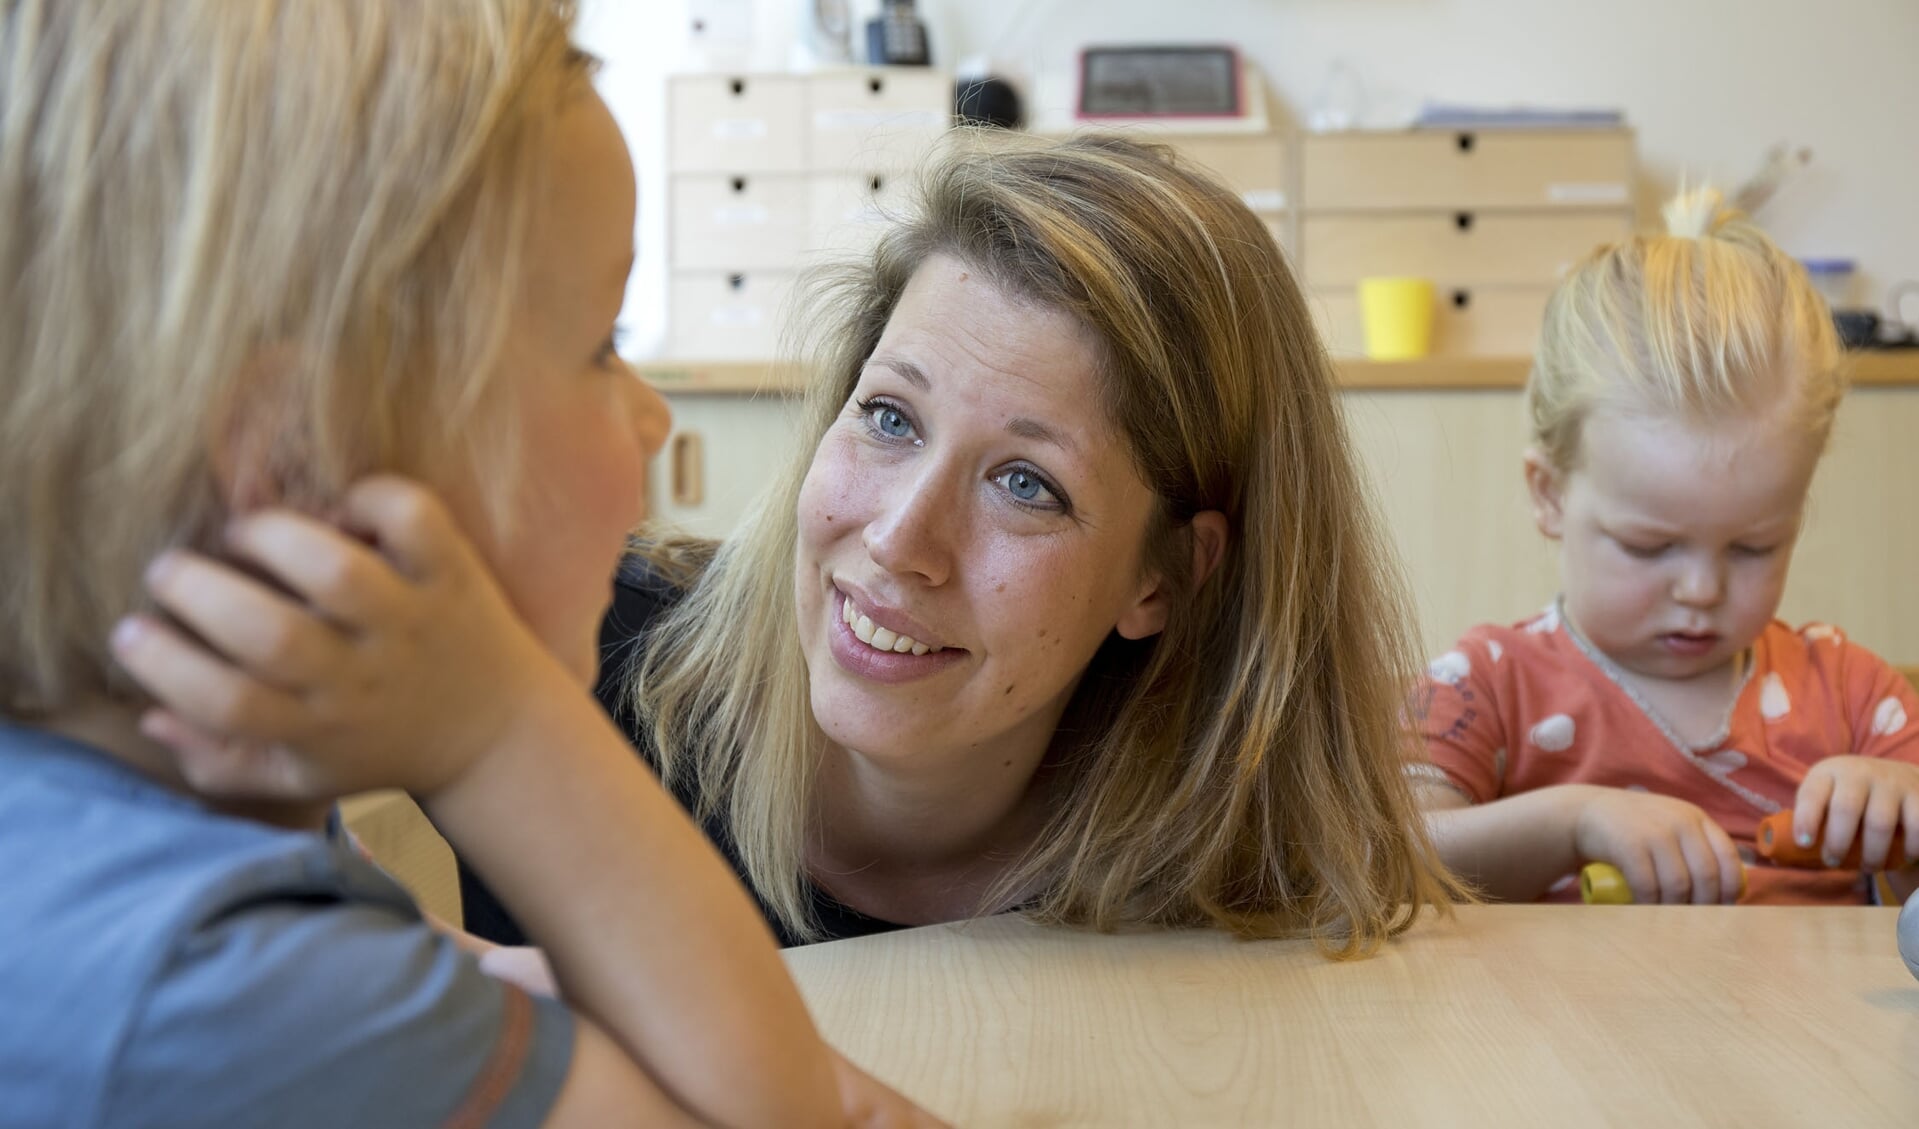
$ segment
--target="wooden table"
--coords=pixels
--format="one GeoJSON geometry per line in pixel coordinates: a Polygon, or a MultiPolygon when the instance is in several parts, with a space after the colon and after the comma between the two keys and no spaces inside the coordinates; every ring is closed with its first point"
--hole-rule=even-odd
{"type": "Polygon", "coordinates": [[[961,1126],[1634,1126],[1822,1127],[1919,1126],[1919,986],[1896,955],[1894,909],[1499,906],[1462,908],[1455,923],[1427,923],[1370,960],[1332,964],[1301,942],[1238,943],[1203,931],[1107,937],[1037,927],[1009,917],[790,950],[786,957],[826,1036],[855,1060],[961,1126]]]}

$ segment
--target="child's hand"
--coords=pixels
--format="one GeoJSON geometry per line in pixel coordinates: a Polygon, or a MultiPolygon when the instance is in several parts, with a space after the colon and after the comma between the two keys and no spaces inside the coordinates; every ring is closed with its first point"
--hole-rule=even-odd
{"type": "Polygon", "coordinates": [[[1862,837],[1860,864],[1871,872],[1885,868],[1892,835],[1903,824],[1907,854],[1919,847],[1919,765],[1873,757],[1846,755],[1822,759],[1807,773],[1794,802],[1793,835],[1800,846],[1810,847],[1824,822],[1822,854],[1827,866],[1838,866],[1852,848],[1855,837],[1862,837]]]}
{"type": "Polygon", "coordinates": [[[518,617],[439,501],[422,486],[394,477],[375,477],[355,485],[344,498],[344,531],[285,509],[262,511],[235,521],[228,538],[234,557],[260,571],[267,583],[193,552],[169,551],[149,570],[147,585],[157,603],[203,641],[151,616],[133,615],[116,627],[113,644],[117,660],[159,703],[142,718],[142,732],[177,751],[187,783],[208,794],[320,800],[378,787],[400,787],[424,797],[447,785],[501,738],[533,697],[580,689],[518,617]]]}
{"type": "Polygon", "coordinates": [[[1731,837],[1697,806],[1671,797],[1604,787],[1594,789],[1579,810],[1575,823],[1575,849],[1581,860],[1606,862],[1620,868],[1639,904],[1733,904],[1739,895],[1743,865],[1731,837]]]}

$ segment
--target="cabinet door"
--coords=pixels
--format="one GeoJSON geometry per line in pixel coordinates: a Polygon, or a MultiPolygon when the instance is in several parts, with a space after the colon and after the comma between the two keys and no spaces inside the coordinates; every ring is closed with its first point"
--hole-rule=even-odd
{"type": "Polygon", "coordinates": [[[790,455],[803,441],[797,436],[799,398],[781,395],[668,395],[674,416],[673,432],[649,473],[649,529],[671,528],[700,536],[723,538],[732,532],[760,492],[793,470],[790,455]]]}

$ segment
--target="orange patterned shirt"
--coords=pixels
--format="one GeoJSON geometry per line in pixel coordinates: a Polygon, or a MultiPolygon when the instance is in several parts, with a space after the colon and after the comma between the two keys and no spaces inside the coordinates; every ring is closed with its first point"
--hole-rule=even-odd
{"type": "MultiPolygon", "coordinates": [[[[1478,626],[1432,663],[1415,700],[1415,714],[1433,765],[1417,766],[1478,804],[1556,784],[1589,784],[1659,793],[1697,804],[1730,835],[1750,864],[1757,823],[1766,814],[1790,808],[1807,771],[1822,758],[1837,755],[1881,756],[1919,764],[1919,697],[1898,671],[1830,626],[1813,624],[1796,631],[1775,620],[1753,644],[1749,671],[1720,738],[1703,747],[1688,747],[1619,679],[1612,663],[1566,626],[1556,605],[1513,627],[1478,626]]],[[[1760,864],[1750,866],[1744,903],[1858,904],[1870,900],[1867,880],[1855,873],[1784,869],[1760,864]]],[[[1578,901],[1577,884],[1570,875],[1549,892],[1545,900],[1578,901]]]]}

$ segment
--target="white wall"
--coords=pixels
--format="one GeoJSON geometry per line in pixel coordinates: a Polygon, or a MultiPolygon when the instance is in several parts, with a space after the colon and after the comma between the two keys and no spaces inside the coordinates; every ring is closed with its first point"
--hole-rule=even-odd
{"type": "MultiPolygon", "coordinates": [[[[1056,86],[1085,42],[1230,41],[1240,45],[1303,122],[1334,60],[1345,60],[1364,80],[1371,125],[1403,121],[1424,98],[1494,104],[1597,105],[1623,107],[1640,137],[1642,218],[1681,175],[1732,184],[1753,171],[1766,147],[1779,140],[1811,147],[1815,160],[1759,216],[1794,254],[1857,258],[1862,268],[1855,299],[1877,306],[1892,282],[1919,278],[1919,0],[1310,0],[920,0],[943,67],[967,55],[989,54],[996,69],[1041,92],[1056,86]]],[[[627,317],[638,354],[656,350],[663,332],[663,75],[701,61],[686,50],[688,0],[586,0],[581,39],[609,61],[601,87],[628,132],[642,176],[641,261],[630,290],[627,317]]],[[[758,40],[745,61],[757,66],[785,66],[800,0],[756,0],[758,40]]],[[[1908,300],[1907,315],[1919,320],[1919,300],[1908,300]]]]}

